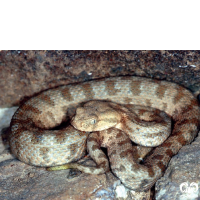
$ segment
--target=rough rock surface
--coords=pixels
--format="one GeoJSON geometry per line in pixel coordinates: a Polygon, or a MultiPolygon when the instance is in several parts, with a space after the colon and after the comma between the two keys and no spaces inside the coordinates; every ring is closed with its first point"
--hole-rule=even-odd
{"type": "Polygon", "coordinates": [[[43,90],[60,85],[75,82],[80,82],[97,78],[124,75],[132,75],[143,76],[167,80],[178,83],[192,90],[192,91],[200,93],[200,51],[0,51],[0,103],[0,107],[16,105],[23,100],[25,96],[29,97],[43,90]]]}
{"type": "MultiPolygon", "coordinates": [[[[89,199],[89,197],[92,199],[100,198],[109,199],[113,199],[114,195],[114,187],[112,184],[113,180],[109,183],[108,179],[114,178],[108,175],[110,174],[105,174],[98,176],[92,176],[84,174],[73,178],[69,176],[69,170],[63,171],[48,172],[43,168],[38,168],[27,165],[19,161],[15,160],[9,160],[0,164],[0,174],[1,178],[0,185],[0,199],[31,199],[35,200],[42,199],[72,199],[76,200],[89,199]]],[[[116,178],[114,180],[118,182],[116,178]]]]}
{"type": "Polygon", "coordinates": [[[131,192],[126,189],[123,185],[121,185],[119,180],[115,177],[110,172],[105,174],[100,175],[96,175],[80,174],[78,176],[70,175],[70,170],[59,171],[51,172],[46,171],[44,168],[38,168],[27,165],[19,161],[15,160],[8,160],[0,164],[0,174],[1,178],[0,185],[0,199],[16,200],[21,199],[31,199],[35,200],[42,199],[66,199],[79,200],[88,199],[95,200],[99,199],[100,200],[104,199],[107,200],[124,199],[133,200],[131,192]]]}
{"type": "Polygon", "coordinates": [[[8,128],[10,125],[10,121],[12,117],[12,116],[18,107],[12,107],[10,108],[0,108],[0,162],[4,160],[6,160],[14,157],[9,153],[11,152],[7,151],[8,145],[8,140],[7,142],[5,137],[4,139],[4,136],[7,137],[8,133],[8,128]],[[4,152],[3,154],[1,153],[4,152]],[[4,140],[4,143],[3,141],[4,140]]]}
{"type": "Polygon", "coordinates": [[[163,177],[158,180],[156,184],[156,199],[159,200],[167,199],[168,200],[180,199],[181,200],[190,200],[199,199],[200,197],[200,141],[200,132],[199,135],[194,142],[190,145],[184,146],[179,152],[179,153],[172,158],[166,171],[163,177]],[[181,184],[183,185],[181,188],[181,184]],[[196,184],[191,184],[194,183],[196,184]]]}

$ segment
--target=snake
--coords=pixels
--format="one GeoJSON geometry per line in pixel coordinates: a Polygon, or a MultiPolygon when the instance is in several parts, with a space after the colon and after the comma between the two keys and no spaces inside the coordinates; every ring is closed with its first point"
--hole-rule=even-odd
{"type": "Polygon", "coordinates": [[[65,165],[48,168],[49,171],[73,168],[78,169],[84,173],[95,174],[100,174],[109,171],[109,163],[113,173],[122,181],[122,183],[129,189],[137,191],[138,189],[138,173],[142,173],[145,174],[145,169],[141,170],[143,166],[139,164],[139,160],[144,158],[152,148],[159,145],[165,141],[170,134],[171,126],[171,119],[167,114],[156,109],[132,105],[126,105],[126,107],[111,102],[99,101],[89,101],[82,107],[77,108],[76,114],[72,119],[71,123],[77,130],[92,132],[87,139],[87,150],[89,154],[96,163],[97,167],[91,167],[76,163],[65,164],[65,165]],[[135,143],[144,146],[132,146],[131,139],[129,138],[136,138],[135,143]],[[101,146],[107,148],[108,160],[101,148],[101,146]],[[133,137],[134,134],[137,137],[133,137]]]}
{"type": "Polygon", "coordinates": [[[31,98],[19,107],[13,116],[11,123],[10,145],[12,153],[21,161],[31,165],[48,167],[60,165],[78,160],[84,154],[85,148],[85,144],[88,139],[89,132],[79,131],[70,125],[61,129],[56,130],[56,128],[74,115],[77,108],[83,103],[93,100],[102,100],[111,101],[118,104],[130,104],[151,107],[163,111],[170,116],[173,122],[173,129],[170,135],[160,146],[156,147],[152,154],[148,156],[144,163],[145,173],[139,173],[138,188],[145,189],[151,186],[155,179],[162,175],[171,157],[177,153],[183,145],[191,143],[197,134],[200,122],[200,111],[197,99],[194,96],[189,90],[175,83],[153,79],[143,77],[131,76],[122,76],[120,77],[114,77],[98,79],[80,83],[70,84],[47,90],[31,98]],[[152,167],[152,163],[157,163],[152,167]]]}

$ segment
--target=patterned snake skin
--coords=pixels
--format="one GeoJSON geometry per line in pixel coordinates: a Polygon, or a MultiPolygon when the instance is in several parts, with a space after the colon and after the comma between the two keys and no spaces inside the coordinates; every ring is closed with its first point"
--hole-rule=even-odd
{"type": "MultiPolygon", "coordinates": [[[[87,148],[89,153],[93,159],[98,165],[96,170],[92,169],[89,167],[85,166],[84,172],[87,173],[94,174],[100,169],[107,171],[110,163],[112,171],[122,182],[128,188],[135,190],[142,189],[140,184],[145,176],[148,177],[149,175],[147,170],[144,166],[139,164],[139,159],[144,157],[152,148],[145,148],[148,147],[154,147],[163,143],[171,133],[171,119],[165,113],[158,110],[146,107],[129,105],[125,105],[126,107],[111,102],[97,101],[89,101],[82,107],[76,109],[76,114],[71,123],[76,128],[82,131],[91,131],[89,132],[99,131],[89,135],[87,142],[87,148]],[[137,146],[132,146],[130,138],[136,143],[146,147],[140,147],[140,150],[145,150],[146,153],[142,155],[137,146]],[[109,161],[101,149],[101,147],[106,147],[108,152],[109,161]],[[114,127],[116,128],[109,128],[114,127]]],[[[64,168],[76,168],[82,171],[84,167],[79,164],[70,164],[62,166],[64,168]]],[[[156,181],[159,175],[150,178],[151,180],[156,181]]],[[[149,185],[147,188],[143,185],[142,190],[149,189],[149,185]]]]}
{"type": "Polygon", "coordinates": [[[154,177],[163,173],[167,164],[172,156],[177,153],[182,146],[190,143],[197,134],[200,120],[200,111],[197,101],[190,91],[174,83],[163,81],[154,80],[146,78],[130,76],[128,77],[115,77],[95,80],[77,84],[72,84],[48,90],[30,99],[19,108],[14,115],[11,122],[11,130],[10,141],[11,151],[22,161],[26,163],[38,166],[54,166],[74,161],[80,158],[83,154],[88,133],[78,131],[71,127],[60,130],[53,130],[47,131],[46,129],[51,129],[59,125],[68,118],[66,116],[72,116],[75,110],[82,102],[86,102],[90,100],[106,100],[121,104],[131,104],[156,108],[165,112],[172,118],[174,124],[172,133],[168,139],[161,145],[155,149],[153,153],[145,161],[144,172],[138,174],[138,188],[145,189],[151,185],[152,181],[151,177],[154,177]],[[68,156],[62,158],[67,151],[68,156]],[[71,140],[72,135],[76,135],[71,140]]]}
{"type": "MultiPolygon", "coordinates": [[[[100,147],[105,147],[109,149],[116,150],[116,155],[112,153],[113,157],[118,157],[118,164],[124,163],[124,160],[120,159],[121,149],[126,152],[131,152],[132,158],[130,162],[126,162],[126,166],[133,164],[133,158],[138,162],[149,153],[152,149],[151,147],[154,146],[160,144],[170,135],[171,125],[171,119],[165,113],[153,108],[133,105],[131,104],[126,104],[125,107],[112,102],[96,101],[89,101],[82,107],[77,108],[75,116],[71,122],[74,127],[80,130],[89,132],[98,131],[99,133],[94,133],[90,134],[87,140],[87,149],[90,156],[96,162],[97,166],[95,167],[87,166],[77,163],[70,163],[53,167],[47,168],[48,171],[67,169],[71,168],[75,168],[85,173],[94,174],[100,174],[109,171],[109,161],[100,147]],[[139,135],[133,138],[140,138],[141,135],[141,139],[140,141],[146,144],[150,143],[150,147],[136,146],[132,146],[131,141],[126,134],[116,129],[114,130],[108,128],[114,126],[113,123],[115,124],[115,117],[117,113],[115,110],[120,110],[122,116],[124,112],[126,116],[132,119],[133,118],[137,119],[137,122],[131,122],[131,133],[129,134],[139,135]],[[84,123],[85,125],[93,120],[94,113],[96,115],[102,114],[100,120],[96,120],[96,126],[91,128],[89,123],[85,128],[78,127],[84,123]],[[124,145],[120,145],[124,140],[131,144],[131,146],[124,145]],[[120,134],[120,137],[115,138],[116,132],[120,134]],[[110,147],[109,143],[113,143],[113,147],[110,147]],[[155,143],[155,138],[160,141],[155,143]],[[138,133],[138,129],[140,129],[142,133],[138,133]],[[148,142],[142,141],[146,139],[149,140],[148,142]],[[106,131],[99,131],[104,129],[106,131]],[[149,139],[148,136],[148,130],[149,132],[149,139]],[[102,125],[102,120],[104,120],[102,125]],[[112,108],[109,107],[112,105],[112,108]],[[153,134],[155,137],[154,139],[153,134]]],[[[116,168],[116,165],[111,165],[112,169],[116,168]]],[[[124,178],[119,176],[122,174],[119,174],[118,178],[122,179],[124,178]]]]}
{"type": "Polygon", "coordinates": [[[133,142],[139,145],[150,147],[155,147],[163,143],[171,133],[171,120],[165,113],[153,108],[149,107],[138,106],[138,105],[127,104],[123,106],[112,102],[98,101],[89,101],[82,107],[77,108],[75,117],[72,118],[71,124],[77,129],[81,131],[92,132],[105,130],[109,128],[114,127],[119,129],[125,132],[133,142]]]}

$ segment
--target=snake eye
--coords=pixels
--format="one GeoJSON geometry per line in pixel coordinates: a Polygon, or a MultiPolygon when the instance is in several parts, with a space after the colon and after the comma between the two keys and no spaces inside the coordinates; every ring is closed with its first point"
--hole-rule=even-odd
{"type": "Polygon", "coordinates": [[[91,122],[91,124],[95,124],[96,123],[96,119],[93,119],[91,122]]]}

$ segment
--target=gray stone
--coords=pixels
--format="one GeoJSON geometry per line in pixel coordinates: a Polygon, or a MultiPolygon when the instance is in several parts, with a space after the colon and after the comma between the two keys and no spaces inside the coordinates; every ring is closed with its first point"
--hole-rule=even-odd
{"type": "Polygon", "coordinates": [[[182,147],[178,154],[174,156],[171,160],[167,169],[163,177],[157,181],[156,186],[156,200],[175,200],[173,199],[182,200],[195,200],[200,198],[200,158],[199,160],[200,154],[200,136],[196,138],[194,142],[189,145],[182,147]]]}

